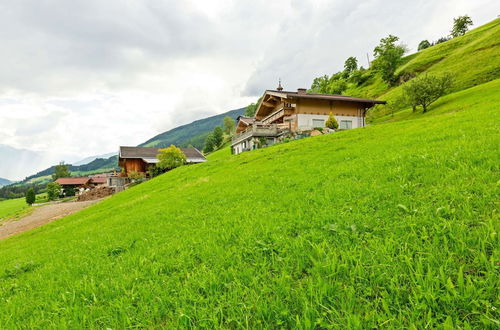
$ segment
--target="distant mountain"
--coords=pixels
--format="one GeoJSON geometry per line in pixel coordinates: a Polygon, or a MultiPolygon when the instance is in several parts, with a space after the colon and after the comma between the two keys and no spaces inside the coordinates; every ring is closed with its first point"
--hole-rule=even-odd
{"type": "Polygon", "coordinates": [[[77,162],[75,162],[71,165],[77,166],[84,165],[89,163],[99,158],[106,159],[107,159],[113,156],[117,155],[117,152],[113,152],[109,153],[95,156],[91,156],[83,159],[77,162]]]}
{"type": "Polygon", "coordinates": [[[26,173],[32,173],[44,167],[43,163],[45,160],[43,154],[29,150],[23,149],[19,149],[6,145],[0,144],[0,176],[16,179],[22,177],[26,173]]]}
{"type": "Polygon", "coordinates": [[[12,183],[10,180],[2,178],[0,178],[0,187],[8,185],[12,183]]]}
{"type": "Polygon", "coordinates": [[[225,113],[202,119],[194,121],[192,123],[180,126],[160,134],[139,145],[141,146],[152,147],[166,147],[172,144],[181,147],[186,147],[190,145],[202,150],[205,139],[209,132],[213,130],[217,126],[223,126],[223,117],[228,116],[235,119],[239,116],[244,114],[246,108],[239,108],[241,109],[232,110],[225,113]]]}

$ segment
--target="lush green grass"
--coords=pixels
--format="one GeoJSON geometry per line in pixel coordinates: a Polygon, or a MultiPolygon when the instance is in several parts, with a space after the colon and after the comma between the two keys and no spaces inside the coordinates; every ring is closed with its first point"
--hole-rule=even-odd
{"type": "Polygon", "coordinates": [[[434,108],[435,115],[295,141],[234,156],[223,150],[213,153],[207,163],[179,168],[110,198],[88,209],[29,232],[0,242],[0,327],[70,328],[179,327],[305,328],[454,327],[496,328],[499,324],[499,267],[500,258],[498,206],[500,156],[498,130],[500,120],[498,94],[492,93],[496,101],[492,103],[481,97],[469,108],[459,106],[461,99],[451,99],[434,108]],[[457,111],[438,114],[442,107],[452,107],[455,102],[457,111]]]}
{"type": "Polygon", "coordinates": [[[17,217],[27,212],[30,207],[26,203],[24,198],[15,199],[0,201],[0,221],[11,218],[17,217]]]}

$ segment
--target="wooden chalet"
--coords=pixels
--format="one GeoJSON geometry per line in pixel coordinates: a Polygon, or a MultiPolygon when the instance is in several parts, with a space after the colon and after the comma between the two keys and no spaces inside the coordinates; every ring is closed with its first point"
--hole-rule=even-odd
{"type": "Polygon", "coordinates": [[[232,140],[232,152],[236,154],[257,148],[257,141],[264,141],[267,145],[275,143],[284,135],[294,135],[312,131],[316,128],[323,128],[331,112],[339,123],[339,129],[352,129],[366,126],[365,119],[367,110],[377,104],[385,104],[385,101],[353,97],[341,95],[307,93],[307,89],[299,89],[295,92],[284,91],[280,84],[276,90],[266,90],[252,118],[243,116],[238,117],[236,127],[236,133],[232,140]]]}
{"type": "MultiPolygon", "coordinates": [[[[158,161],[157,156],[161,148],[143,147],[133,147],[121,146],[119,152],[119,166],[123,169],[123,173],[126,177],[129,172],[133,171],[141,173],[148,174],[149,166],[156,164],[158,161]]],[[[193,164],[206,162],[206,159],[202,153],[196,148],[180,148],[185,155],[187,164],[193,164]]]]}

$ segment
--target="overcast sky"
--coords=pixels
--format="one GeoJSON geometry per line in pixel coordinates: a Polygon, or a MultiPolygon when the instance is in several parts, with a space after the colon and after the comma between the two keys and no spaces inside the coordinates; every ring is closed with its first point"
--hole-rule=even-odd
{"type": "MultiPolygon", "coordinates": [[[[492,20],[500,13],[499,0],[411,0],[324,1],[294,0],[209,1],[113,0],[0,0],[0,144],[43,153],[45,159],[35,165],[39,170],[60,160],[75,161],[89,156],[117,150],[119,145],[136,145],[159,133],[191,121],[244,106],[257,99],[265,89],[275,88],[280,76],[286,89],[309,87],[314,77],[339,71],[348,56],[357,56],[359,63],[366,66],[366,53],[371,54],[379,39],[390,33],[398,36],[413,52],[421,39],[435,40],[448,34],[454,17],[469,14],[477,26],[492,20]]],[[[15,179],[31,174],[20,168],[2,172],[0,167],[0,177],[15,179]]]]}

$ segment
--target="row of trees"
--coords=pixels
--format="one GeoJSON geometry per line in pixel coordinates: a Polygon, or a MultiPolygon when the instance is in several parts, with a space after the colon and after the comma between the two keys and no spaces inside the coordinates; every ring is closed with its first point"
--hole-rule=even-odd
{"type": "Polygon", "coordinates": [[[450,32],[450,36],[440,38],[436,41],[431,43],[427,40],[423,40],[419,43],[418,47],[418,51],[428,48],[435,45],[449,40],[452,38],[458,37],[464,35],[468,31],[469,27],[473,25],[472,19],[467,15],[463,15],[465,16],[460,16],[454,19],[454,23],[451,31],[450,32]]]}
{"type": "Polygon", "coordinates": [[[234,133],[235,129],[235,121],[231,117],[227,116],[223,118],[223,127],[217,126],[207,136],[203,150],[206,153],[212,152],[222,147],[226,139],[230,139],[234,133]]]}

